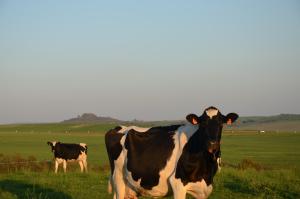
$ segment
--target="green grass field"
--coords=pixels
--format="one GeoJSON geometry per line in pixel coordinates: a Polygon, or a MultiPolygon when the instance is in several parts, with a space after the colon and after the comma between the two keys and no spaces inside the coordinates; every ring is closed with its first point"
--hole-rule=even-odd
{"type": "MultiPolygon", "coordinates": [[[[114,124],[90,125],[52,124],[41,124],[35,125],[0,125],[0,154],[13,157],[17,154],[22,157],[33,156],[40,161],[52,160],[53,157],[49,147],[45,142],[53,140],[59,140],[63,142],[84,142],[88,144],[88,160],[90,171],[87,175],[79,173],[79,166],[76,164],[71,165],[69,172],[63,174],[61,169],[58,175],[53,174],[52,167],[38,171],[32,171],[28,169],[6,170],[3,158],[0,164],[0,198],[6,199],[19,198],[36,198],[40,199],[53,198],[81,199],[88,198],[113,198],[106,193],[107,185],[107,180],[109,173],[107,157],[104,144],[104,132],[114,124]]],[[[210,198],[300,198],[300,134],[290,133],[272,133],[260,134],[234,131],[234,133],[228,132],[223,133],[222,144],[222,159],[225,165],[220,172],[216,175],[214,183],[214,190],[210,198]],[[255,165],[259,165],[261,169],[255,170],[251,164],[239,169],[243,159],[251,160],[255,165]]]]}

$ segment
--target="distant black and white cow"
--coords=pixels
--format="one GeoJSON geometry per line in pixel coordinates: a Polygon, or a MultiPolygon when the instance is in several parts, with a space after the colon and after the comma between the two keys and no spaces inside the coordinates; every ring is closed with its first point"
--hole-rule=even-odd
{"type": "Polygon", "coordinates": [[[58,142],[54,141],[55,142],[47,142],[47,144],[51,146],[52,152],[54,153],[55,163],[55,173],[57,173],[59,164],[63,163],[63,168],[65,173],[66,172],[67,164],[67,162],[74,161],[78,161],[82,173],[85,170],[87,173],[87,146],[85,143],[75,144],[71,144],[58,142]]]}
{"type": "Polygon", "coordinates": [[[190,114],[186,116],[188,123],[181,125],[174,125],[170,126],[146,128],[130,127],[117,127],[107,132],[105,136],[105,141],[111,168],[111,182],[114,192],[114,198],[120,199],[129,198],[136,198],[140,195],[154,197],[162,197],[168,195],[172,187],[174,199],[184,199],[187,193],[198,199],[203,199],[208,197],[212,191],[212,186],[213,178],[218,168],[218,159],[220,156],[220,145],[223,123],[232,124],[239,116],[235,113],[230,113],[224,117],[216,107],[208,107],[199,118],[196,114],[190,114]]]}

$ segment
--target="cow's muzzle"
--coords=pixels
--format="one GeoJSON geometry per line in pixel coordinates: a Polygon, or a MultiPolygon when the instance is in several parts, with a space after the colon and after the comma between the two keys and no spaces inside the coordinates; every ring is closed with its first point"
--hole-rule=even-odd
{"type": "Polygon", "coordinates": [[[209,141],[208,144],[207,148],[208,146],[208,152],[212,154],[214,154],[218,151],[220,147],[220,143],[216,141],[209,141]]]}

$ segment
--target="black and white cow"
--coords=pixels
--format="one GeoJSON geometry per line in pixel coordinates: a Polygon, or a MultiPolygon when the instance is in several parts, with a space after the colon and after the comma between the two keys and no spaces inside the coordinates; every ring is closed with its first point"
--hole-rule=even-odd
{"type": "Polygon", "coordinates": [[[72,161],[76,161],[79,163],[81,171],[82,172],[85,170],[87,173],[87,146],[85,143],[75,144],[63,143],[54,141],[52,142],[47,142],[47,144],[51,146],[52,152],[54,153],[55,163],[55,173],[57,173],[59,164],[63,163],[63,168],[65,173],[66,172],[67,164],[67,162],[72,161]]]}
{"type": "Polygon", "coordinates": [[[113,187],[114,193],[114,198],[120,199],[129,198],[136,198],[140,195],[154,197],[162,197],[168,195],[171,187],[175,199],[184,199],[187,193],[198,199],[207,198],[212,191],[213,178],[218,168],[218,159],[220,155],[220,145],[223,123],[232,124],[239,116],[235,113],[230,113],[224,117],[216,107],[208,107],[199,118],[196,114],[190,114],[186,116],[188,123],[181,125],[177,125],[147,128],[117,127],[107,132],[105,136],[105,141],[111,168],[111,177],[110,181],[113,187]]]}

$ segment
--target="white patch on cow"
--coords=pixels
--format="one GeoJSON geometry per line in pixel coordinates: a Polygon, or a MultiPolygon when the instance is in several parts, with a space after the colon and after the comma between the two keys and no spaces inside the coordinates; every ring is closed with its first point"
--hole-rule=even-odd
{"type": "Polygon", "coordinates": [[[175,171],[174,173],[170,178],[170,183],[172,187],[174,199],[184,199],[186,196],[187,191],[185,186],[183,184],[181,180],[176,178],[175,177],[175,171]]]}
{"type": "Polygon", "coordinates": [[[112,181],[114,193],[114,198],[122,199],[125,198],[126,191],[126,187],[124,179],[123,167],[124,167],[125,158],[127,155],[127,151],[124,146],[126,136],[123,136],[120,141],[120,143],[123,147],[123,149],[121,153],[118,158],[114,161],[115,168],[112,177],[112,181]]]}
{"type": "Polygon", "coordinates": [[[77,159],[79,162],[79,160],[83,161],[87,159],[87,157],[86,153],[81,151],[81,152],[78,157],[77,159]]]}
{"type": "Polygon", "coordinates": [[[56,174],[58,170],[58,166],[63,163],[65,162],[65,160],[61,158],[55,158],[55,172],[56,174]]]}
{"type": "Polygon", "coordinates": [[[210,116],[210,120],[213,116],[216,116],[217,115],[219,111],[216,109],[211,109],[213,108],[206,110],[206,114],[209,118],[210,116]]]}
{"type": "Polygon", "coordinates": [[[138,199],[137,194],[137,193],[128,186],[126,184],[125,193],[125,199],[138,199]]]}
{"type": "Polygon", "coordinates": [[[117,132],[122,133],[126,133],[130,130],[132,129],[139,132],[145,132],[149,130],[150,128],[139,127],[135,126],[127,126],[129,127],[125,126],[121,126],[122,129],[121,129],[117,132]]]}
{"type": "Polygon", "coordinates": [[[52,141],[54,142],[51,142],[53,147],[56,145],[57,141],[52,141]]]}
{"type": "Polygon", "coordinates": [[[79,143],[80,146],[85,147],[88,145],[85,143],[79,143]]]}
{"type": "Polygon", "coordinates": [[[212,185],[210,185],[208,186],[204,180],[201,180],[201,181],[194,183],[188,183],[185,187],[187,191],[187,193],[191,194],[193,197],[198,198],[202,198],[204,199],[208,197],[211,193],[213,188],[212,185]]]}
{"type": "MultiPolygon", "coordinates": [[[[198,125],[194,125],[190,123],[186,123],[186,125],[184,125],[179,128],[178,129],[176,133],[180,136],[186,136],[186,139],[180,138],[185,142],[180,143],[181,147],[182,145],[183,147],[190,138],[198,129],[198,125]]],[[[182,147],[181,149],[183,149],[182,147]]]]}
{"type": "Polygon", "coordinates": [[[64,159],[60,158],[55,158],[55,161],[59,163],[59,164],[62,163],[63,163],[64,159]]]}
{"type": "Polygon", "coordinates": [[[217,158],[218,172],[222,171],[221,170],[221,157],[217,158]]]}
{"type": "Polygon", "coordinates": [[[68,159],[67,162],[73,162],[78,161],[78,159],[68,159]]]}
{"type": "Polygon", "coordinates": [[[181,133],[179,136],[179,144],[178,142],[179,147],[183,148],[183,146],[187,143],[188,139],[187,135],[185,133],[181,133]]]}

